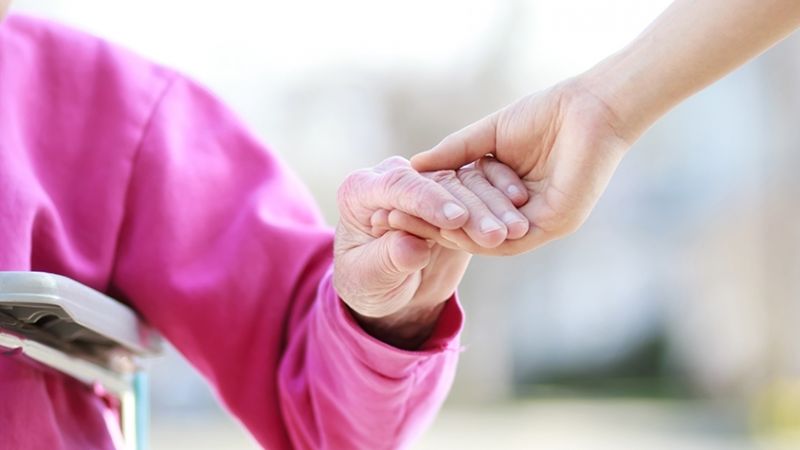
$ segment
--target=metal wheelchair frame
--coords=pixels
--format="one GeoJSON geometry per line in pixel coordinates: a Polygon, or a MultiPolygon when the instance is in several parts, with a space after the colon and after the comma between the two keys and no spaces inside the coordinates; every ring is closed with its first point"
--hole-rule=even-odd
{"type": "Polygon", "coordinates": [[[74,378],[92,387],[101,389],[118,401],[121,430],[125,447],[130,450],[146,450],[149,438],[149,398],[146,359],[161,353],[161,340],[158,334],[140,320],[133,310],[108,296],[68,278],[58,275],[39,272],[0,272],[0,348],[15,353],[22,353],[30,359],[74,378]]]}

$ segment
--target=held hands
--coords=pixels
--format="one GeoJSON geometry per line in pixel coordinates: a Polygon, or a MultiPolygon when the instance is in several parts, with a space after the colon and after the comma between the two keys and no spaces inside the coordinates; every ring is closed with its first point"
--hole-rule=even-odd
{"type": "Polygon", "coordinates": [[[415,348],[429,336],[445,301],[451,297],[467,266],[471,255],[439,237],[439,229],[462,233],[476,245],[495,247],[510,239],[522,237],[528,230],[528,222],[516,209],[528,200],[525,187],[517,175],[501,164],[491,161],[480,168],[469,168],[457,172],[448,170],[419,174],[404,158],[393,157],[373,168],[354,172],[342,184],[338,193],[340,220],[337,226],[334,248],[334,287],[366,331],[384,341],[403,348],[415,348]],[[415,230],[415,226],[424,227],[420,233],[409,233],[403,229],[415,230]]]}
{"type": "Polygon", "coordinates": [[[335,243],[335,288],[366,330],[377,337],[400,347],[415,348],[428,336],[445,300],[451,295],[464,272],[471,253],[499,255],[521,254],[574,231],[583,223],[604,190],[612,174],[636,136],[627,132],[610,106],[575,79],[527,97],[445,138],[439,145],[412,158],[413,169],[403,158],[391,158],[373,169],[352,173],[339,191],[340,220],[335,243]]]}
{"type": "MultiPolygon", "coordinates": [[[[340,294],[374,335],[388,329],[391,340],[418,334],[438,313],[438,308],[461,276],[469,256],[461,250],[484,254],[515,254],[525,252],[573,232],[585,221],[628,148],[645,129],[670,107],[733,69],[797,28],[800,8],[790,9],[788,0],[763,8],[758,1],[740,5],[721,19],[713,14],[697,14],[695,2],[677,2],[631,45],[581,76],[525,98],[445,138],[439,145],[412,158],[413,169],[423,172],[451,169],[460,171],[418,175],[395,160],[349,178],[340,192],[341,219],[336,238],[336,285],[340,294]],[[517,182],[499,182],[492,174],[502,172],[507,165],[523,180],[524,196],[506,189],[517,182]],[[519,208],[529,224],[513,222],[507,200],[519,208]],[[675,29],[690,37],[675,42],[675,29]],[[709,18],[699,28],[696,17],[709,18]],[[459,215],[459,206],[470,210],[459,215]]],[[[704,4],[708,13],[725,2],[721,1],[704,4]]]]}
{"type": "Polygon", "coordinates": [[[456,169],[474,161],[485,166],[491,159],[482,157],[489,155],[514,170],[523,181],[529,200],[519,211],[530,221],[530,231],[521,239],[510,239],[495,247],[483,245],[458,230],[443,227],[440,235],[471,253],[502,255],[523,253],[575,231],[585,220],[604,190],[615,169],[635,138],[628,133],[609,106],[585,86],[581,80],[575,79],[555,86],[550,89],[527,97],[447,137],[431,150],[414,156],[411,161],[414,168],[421,171],[456,169]]]}

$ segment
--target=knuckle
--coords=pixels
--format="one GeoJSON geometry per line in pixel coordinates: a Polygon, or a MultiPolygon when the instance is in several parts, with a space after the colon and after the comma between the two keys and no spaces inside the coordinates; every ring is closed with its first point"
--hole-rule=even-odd
{"type": "Polygon", "coordinates": [[[388,171],[382,175],[382,186],[387,196],[394,196],[397,202],[414,207],[418,206],[425,197],[426,179],[417,172],[409,168],[396,168],[388,171]]]}
{"type": "Polygon", "coordinates": [[[369,171],[365,169],[359,169],[349,174],[340,185],[337,191],[337,200],[339,204],[345,204],[352,200],[352,199],[364,186],[370,178],[371,176],[369,171]]]}
{"type": "Polygon", "coordinates": [[[427,174],[428,178],[436,182],[437,183],[442,184],[455,181],[458,178],[455,170],[438,170],[427,174]]]}
{"type": "Polygon", "coordinates": [[[386,190],[405,189],[410,185],[413,184],[416,173],[412,169],[404,167],[396,167],[388,170],[382,174],[381,179],[382,185],[386,190]]]}
{"type": "Polygon", "coordinates": [[[386,170],[404,167],[410,167],[409,161],[404,158],[400,156],[391,156],[378,164],[378,167],[384,169],[388,169],[386,170]]]}
{"type": "Polygon", "coordinates": [[[473,184],[480,181],[480,180],[485,178],[482,173],[476,169],[472,168],[463,168],[458,171],[458,177],[460,181],[464,184],[473,184]]]}

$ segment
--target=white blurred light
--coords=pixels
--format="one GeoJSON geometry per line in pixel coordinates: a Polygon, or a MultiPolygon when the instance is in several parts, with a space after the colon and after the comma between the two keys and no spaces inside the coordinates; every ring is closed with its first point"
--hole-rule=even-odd
{"type": "Polygon", "coordinates": [[[669,1],[612,0],[601,2],[585,0],[533,1],[461,0],[409,0],[398,2],[360,0],[226,1],[174,1],[142,0],[135,2],[96,0],[16,0],[13,9],[51,17],[121,43],[150,57],[212,82],[230,76],[241,78],[245,73],[287,77],[322,67],[348,65],[364,68],[400,68],[426,71],[451,69],[460,60],[482,52],[495,33],[501,32],[510,13],[519,31],[515,32],[511,58],[527,68],[524,74],[535,73],[548,78],[560,78],[581,70],[619,48],[634,36],[667,5],[669,1]]]}

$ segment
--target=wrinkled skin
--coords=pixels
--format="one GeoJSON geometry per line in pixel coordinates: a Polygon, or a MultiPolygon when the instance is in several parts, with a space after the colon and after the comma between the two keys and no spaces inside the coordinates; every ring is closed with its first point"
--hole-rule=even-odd
{"type": "Polygon", "coordinates": [[[437,237],[439,229],[459,230],[484,245],[497,246],[508,239],[524,236],[527,231],[527,220],[518,212],[515,204],[525,204],[524,185],[510,169],[497,166],[491,180],[501,186],[517,185],[518,191],[515,201],[498,190],[483,173],[471,167],[458,172],[448,170],[421,174],[412,169],[408,161],[394,156],[372,169],[359,170],[346,178],[338,192],[340,219],[336,231],[335,246],[334,285],[340,296],[368,332],[385,341],[404,348],[413,348],[427,337],[445,301],[451,297],[467,266],[471,255],[449,243],[449,248],[427,238],[424,233],[410,233],[402,229],[403,221],[412,220],[434,230],[437,237]],[[450,218],[444,213],[447,204],[455,204],[463,208],[463,214],[450,218]],[[490,208],[484,199],[491,199],[494,205],[490,208]]]}

